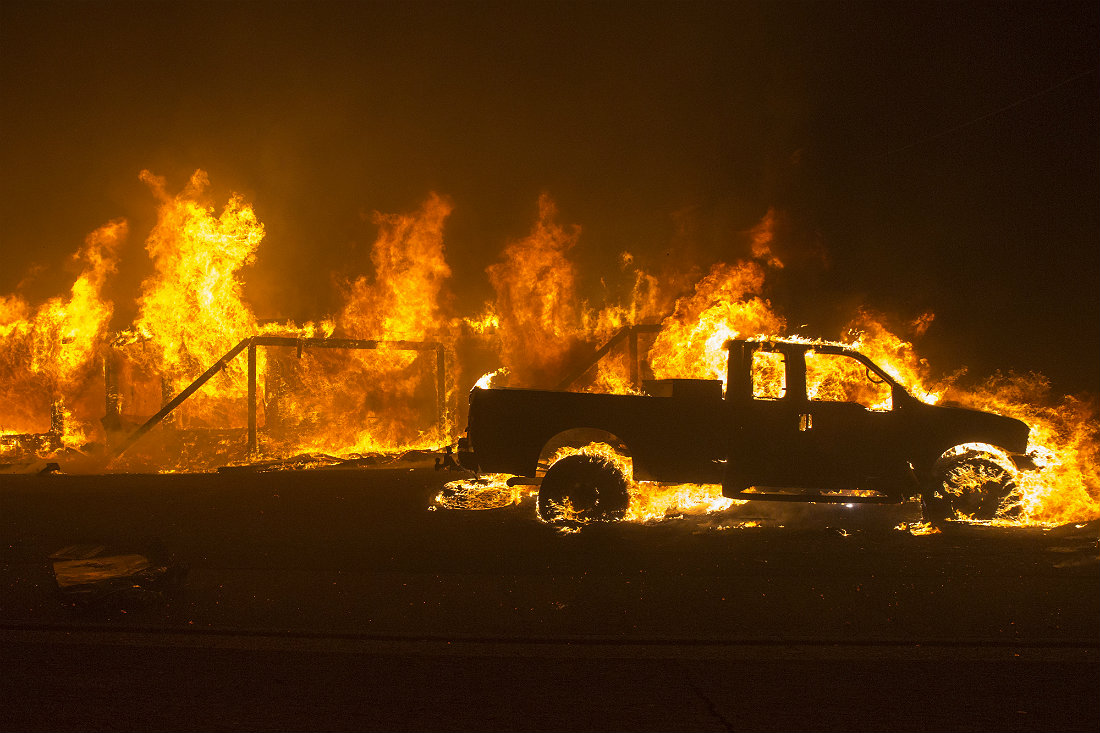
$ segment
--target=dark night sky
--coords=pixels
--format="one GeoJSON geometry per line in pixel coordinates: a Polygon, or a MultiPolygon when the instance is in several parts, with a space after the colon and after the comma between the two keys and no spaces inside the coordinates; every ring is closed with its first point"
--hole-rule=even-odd
{"type": "Polygon", "coordinates": [[[773,205],[789,222],[778,252],[789,262],[769,292],[775,304],[803,334],[835,337],[859,303],[909,320],[930,309],[938,316],[918,347],[944,372],[965,364],[978,376],[1000,369],[1043,371],[1060,391],[1100,390],[1100,3],[1089,2],[971,3],[622,3],[30,2],[0,2],[0,291],[35,298],[64,293],[72,277],[62,262],[92,229],[121,216],[133,226],[114,292],[122,327],[149,266],[142,242],[155,217],[154,199],[137,175],[147,167],[179,191],[195,168],[208,170],[218,207],[236,190],[253,203],[269,234],[246,280],[259,317],[317,318],[333,311],[332,273],[354,276],[369,268],[370,211],[410,212],[434,190],[453,198],[446,240],[460,308],[472,314],[491,293],[484,271],[508,241],[530,231],[540,191],[555,197],[564,223],[583,227],[575,257],[585,266],[583,287],[594,293],[625,248],[652,270],[685,256],[700,266],[747,256],[744,233],[773,205]]]}

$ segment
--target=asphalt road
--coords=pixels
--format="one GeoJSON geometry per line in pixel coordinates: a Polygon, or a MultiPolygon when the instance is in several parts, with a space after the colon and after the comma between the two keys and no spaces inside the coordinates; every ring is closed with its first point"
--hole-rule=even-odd
{"type": "Polygon", "coordinates": [[[438,730],[1098,730],[1100,722],[1100,561],[1097,523],[1048,529],[956,526],[937,534],[914,534],[894,527],[917,516],[916,507],[749,505],[718,514],[639,525],[600,525],[565,534],[535,520],[531,502],[489,511],[431,510],[431,499],[447,477],[417,466],[386,469],[149,476],[0,476],[0,637],[3,671],[0,729],[438,730]],[[73,543],[102,544],[104,553],[141,553],[187,572],[178,584],[87,601],[60,592],[49,554],[73,543]]]}

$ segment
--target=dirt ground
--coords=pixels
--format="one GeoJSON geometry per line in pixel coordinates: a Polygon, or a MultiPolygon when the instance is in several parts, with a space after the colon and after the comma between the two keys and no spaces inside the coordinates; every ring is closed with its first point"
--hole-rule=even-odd
{"type": "Polygon", "coordinates": [[[417,464],[382,469],[212,473],[198,475],[0,476],[0,643],[3,647],[1,729],[443,730],[1091,730],[1100,727],[1100,525],[1094,522],[1048,529],[954,525],[937,534],[914,534],[896,526],[919,518],[916,506],[818,506],[757,503],[714,514],[651,523],[600,525],[566,534],[536,520],[532,499],[500,510],[458,511],[435,507],[432,499],[451,476],[417,464]],[[99,596],[59,590],[51,553],[71,545],[102,546],[101,556],[139,554],[175,572],[173,581],[99,596]]]}

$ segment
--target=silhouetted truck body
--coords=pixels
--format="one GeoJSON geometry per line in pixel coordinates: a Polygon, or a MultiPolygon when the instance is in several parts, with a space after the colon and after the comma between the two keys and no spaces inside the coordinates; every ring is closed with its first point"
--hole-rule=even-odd
{"type": "Polygon", "coordinates": [[[645,383],[646,395],[615,395],[517,389],[473,389],[462,463],[480,471],[512,474],[541,481],[540,512],[548,520],[558,517],[547,505],[569,499],[574,508],[587,507],[590,517],[619,517],[625,507],[613,467],[592,459],[539,467],[553,448],[570,443],[605,442],[632,458],[634,479],[674,483],[721,483],[724,495],[731,498],[823,502],[899,502],[919,495],[932,518],[963,516],[987,518],[1004,511],[1014,492],[1014,468],[1032,467],[1026,455],[1029,427],[1019,420],[980,411],[927,404],[911,396],[889,374],[858,352],[836,345],[787,341],[735,340],[726,343],[729,352],[726,395],[719,380],[662,380],[645,383]]]}

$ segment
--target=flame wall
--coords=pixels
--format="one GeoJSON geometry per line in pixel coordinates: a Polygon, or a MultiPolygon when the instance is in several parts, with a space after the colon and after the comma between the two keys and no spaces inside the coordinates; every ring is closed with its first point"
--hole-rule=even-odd
{"type": "MultiPolygon", "coordinates": [[[[108,329],[113,305],[105,293],[127,225],[117,220],[93,232],[73,257],[82,266],[69,295],[34,306],[14,294],[0,298],[0,427],[6,434],[47,433],[64,417],[62,441],[75,450],[109,438],[100,423],[113,427],[105,404],[115,398],[119,432],[132,429],[244,338],[256,335],[325,336],[440,345],[447,363],[446,399],[453,408],[478,374],[462,372],[474,351],[490,349],[510,385],[552,386],[625,325],[660,323],[659,334],[642,348],[643,375],[723,379],[727,338],[788,334],[787,322],[768,297],[771,279],[784,270],[776,233],[777,211],[771,210],[743,235],[744,259],[716,263],[692,282],[693,262],[658,278],[624,252],[617,273],[582,273],[571,257],[580,244],[581,228],[562,224],[554,201],[543,195],[530,233],[503,245],[499,259],[485,269],[492,296],[477,316],[456,314],[444,239],[453,202],[433,193],[412,213],[373,215],[378,235],[359,272],[336,283],[343,304],[328,321],[302,324],[259,321],[244,295],[245,273],[256,258],[266,232],[251,206],[236,194],[218,212],[207,198],[208,177],[198,170],[178,194],[169,193],[165,179],[141,172],[157,203],[157,219],[144,244],[154,271],[142,284],[135,328],[113,339],[108,329]],[[599,274],[604,298],[595,303],[581,297],[583,280],[599,274]],[[104,363],[118,384],[104,384],[104,363]]],[[[283,456],[305,451],[340,453],[434,447],[454,441],[463,417],[438,421],[439,375],[435,352],[382,346],[375,349],[320,350],[273,347],[257,350],[263,454],[283,456]]],[[[962,371],[937,378],[912,345],[933,320],[930,312],[894,329],[885,317],[861,308],[853,316],[846,338],[927,402],[945,399],[1018,417],[1032,425],[1033,442],[1048,468],[1024,478],[1026,520],[1057,521],[1100,516],[1096,404],[1085,397],[1055,397],[1041,376],[1000,375],[966,388],[962,371]]],[[[242,457],[248,381],[244,358],[231,360],[150,442],[147,454],[155,467],[193,469],[242,457]],[[165,436],[190,435],[201,429],[216,432],[217,448],[172,447],[165,436]]],[[[582,376],[574,389],[633,391],[629,354],[620,349],[582,376]]]]}

